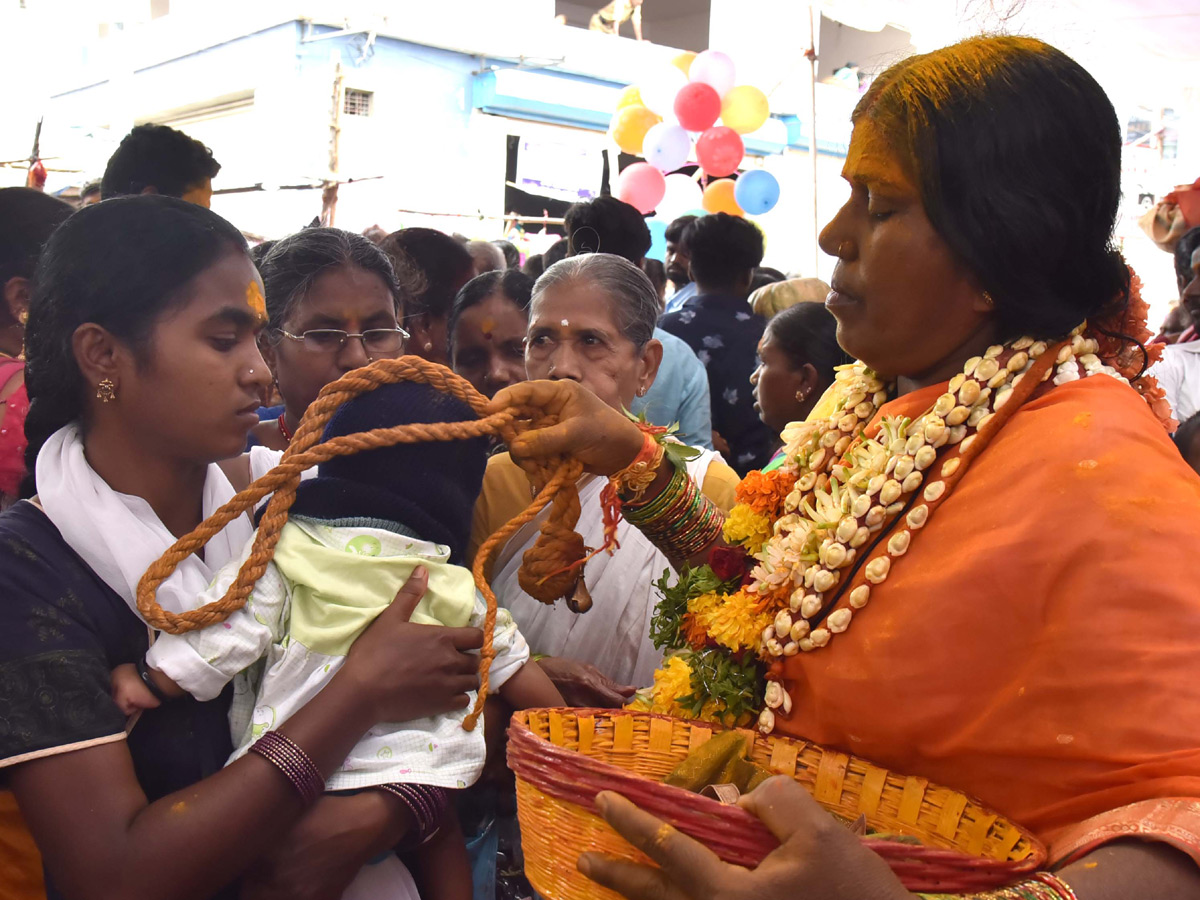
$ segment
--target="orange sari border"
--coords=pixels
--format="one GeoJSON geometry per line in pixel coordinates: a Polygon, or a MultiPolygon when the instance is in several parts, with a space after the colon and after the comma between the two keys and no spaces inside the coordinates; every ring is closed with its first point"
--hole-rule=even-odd
{"type": "Polygon", "coordinates": [[[1200,866],[1200,800],[1189,798],[1164,798],[1137,802],[1093,817],[1067,830],[1055,838],[1050,849],[1050,863],[1055,866],[1061,866],[1075,861],[1101,846],[1112,841],[1131,838],[1166,843],[1185,853],[1200,866]]]}

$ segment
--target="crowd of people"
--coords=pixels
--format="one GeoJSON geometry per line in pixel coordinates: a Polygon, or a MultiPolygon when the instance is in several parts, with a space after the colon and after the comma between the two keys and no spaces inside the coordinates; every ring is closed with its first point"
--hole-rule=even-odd
{"type": "MultiPolygon", "coordinates": [[[[617,708],[658,683],[668,659],[653,635],[660,579],[736,555],[757,606],[724,620],[746,643],[699,637],[764,661],[773,685],[757,727],[834,747],[961,789],[1026,826],[1048,846],[1050,873],[987,897],[1180,899],[1200,894],[1200,602],[1191,572],[1200,526],[1200,227],[1174,247],[1181,303],[1152,344],[1136,279],[1110,244],[1120,189],[1120,133],[1110,101],[1086,71],[1052,47],[1028,38],[978,38],[895,64],[860,101],[844,171],[851,197],[819,236],[836,265],[832,286],[764,268],[762,232],[725,212],[671,222],[665,261],[647,260],[652,236],[640,212],[608,195],[570,207],[561,241],[524,260],[513,246],[413,227],[391,233],[311,227],[254,246],[209,207],[218,163],[204,146],[167,126],[138,125],[115,151],[93,200],[78,208],[28,187],[0,189],[0,588],[0,898],[524,898],[503,727],[515,709],[554,706],[617,708]],[[278,464],[304,422],[328,440],[403,424],[462,430],[485,409],[552,409],[559,423],[515,437],[398,444],[321,462],[300,480],[286,525],[248,508],[165,575],[150,605],[138,596],[142,576],[168,549],[278,464]],[[530,468],[564,453],[581,463],[578,531],[584,547],[610,549],[588,560],[570,603],[547,604],[521,570],[552,510],[544,509],[499,547],[489,573],[500,610],[493,623],[468,571],[486,540],[531,504],[530,468]],[[474,404],[417,381],[375,388],[326,411],[322,391],[365,365],[408,356],[417,372],[454,371],[481,396],[474,404]],[[273,556],[227,608],[252,559],[256,528],[273,528],[273,556]],[[470,732],[484,641],[493,651],[482,729],[470,732]]],[[[789,779],[772,779],[742,801],[782,842],[758,871],[739,870],[616,795],[600,795],[596,809],[661,869],[589,856],[561,861],[631,898],[908,898],[894,874],[789,779]]]]}

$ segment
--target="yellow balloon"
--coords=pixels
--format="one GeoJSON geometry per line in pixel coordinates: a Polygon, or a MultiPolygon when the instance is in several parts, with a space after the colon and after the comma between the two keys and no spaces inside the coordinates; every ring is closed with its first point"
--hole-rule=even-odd
{"type": "Polygon", "coordinates": [[[629,106],[619,110],[612,120],[611,133],[613,139],[623,152],[634,155],[641,155],[645,137],[650,128],[662,121],[660,117],[656,115],[644,106],[629,106]]]}
{"type": "Polygon", "coordinates": [[[677,67],[683,72],[685,76],[689,76],[691,66],[697,55],[695,52],[687,51],[678,55],[671,60],[671,64],[677,67]]]}
{"type": "Polygon", "coordinates": [[[720,179],[709,183],[703,193],[702,206],[705,211],[715,214],[721,212],[736,216],[743,217],[745,213],[737,203],[735,197],[735,181],[728,179],[720,179]]]}
{"type": "Polygon", "coordinates": [[[768,120],[770,112],[768,99],[762,91],[751,85],[733,87],[723,99],[721,117],[723,124],[740,134],[746,134],[758,130],[768,120]]]}
{"type": "Polygon", "coordinates": [[[639,89],[637,85],[628,85],[621,93],[616,106],[617,111],[632,106],[644,106],[639,89]]]}

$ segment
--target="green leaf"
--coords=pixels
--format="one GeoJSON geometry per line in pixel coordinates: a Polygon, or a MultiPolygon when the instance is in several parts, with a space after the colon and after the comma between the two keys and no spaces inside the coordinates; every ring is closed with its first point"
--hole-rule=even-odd
{"type": "Polygon", "coordinates": [[[678,468],[683,468],[684,464],[699,457],[702,452],[699,448],[695,448],[675,441],[665,441],[663,444],[666,457],[678,468]]]}
{"type": "Polygon", "coordinates": [[[683,644],[679,630],[690,599],[711,592],[725,592],[737,589],[736,581],[722,582],[708,565],[685,568],[674,585],[669,584],[672,573],[670,569],[664,571],[655,586],[661,598],[652,617],[649,633],[653,644],[657,649],[666,650],[681,648],[683,644]]]}

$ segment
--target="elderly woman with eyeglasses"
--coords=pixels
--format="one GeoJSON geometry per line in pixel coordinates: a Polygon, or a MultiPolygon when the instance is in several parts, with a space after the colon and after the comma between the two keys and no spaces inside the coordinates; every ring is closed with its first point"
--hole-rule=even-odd
{"type": "Polygon", "coordinates": [[[387,255],[365,237],[335,228],[309,228],[277,242],[261,264],[268,322],[260,338],[260,348],[285,404],[279,418],[263,421],[251,431],[251,440],[273,450],[285,450],[305,411],[323,387],[346,373],[378,359],[393,358],[403,355],[408,334],[399,324],[405,292],[387,255]]]}

